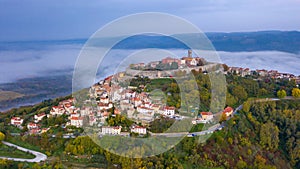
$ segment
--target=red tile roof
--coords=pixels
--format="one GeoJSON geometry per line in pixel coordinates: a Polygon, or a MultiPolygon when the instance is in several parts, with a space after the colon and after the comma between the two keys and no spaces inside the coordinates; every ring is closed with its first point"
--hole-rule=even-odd
{"type": "Polygon", "coordinates": [[[201,115],[214,115],[210,112],[201,112],[201,115]]]}
{"type": "Polygon", "coordinates": [[[225,114],[227,112],[232,112],[233,110],[234,109],[230,107],[226,107],[224,110],[225,114]]]}
{"type": "Polygon", "coordinates": [[[38,118],[39,117],[47,115],[43,112],[44,113],[37,114],[38,118]]]}
{"type": "Polygon", "coordinates": [[[175,107],[171,106],[173,107],[166,106],[165,109],[166,110],[175,110],[175,107]]]}
{"type": "Polygon", "coordinates": [[[74,116],[70,119],[73,120],[83,120],[83,117],[74,117],[74,116]]]}

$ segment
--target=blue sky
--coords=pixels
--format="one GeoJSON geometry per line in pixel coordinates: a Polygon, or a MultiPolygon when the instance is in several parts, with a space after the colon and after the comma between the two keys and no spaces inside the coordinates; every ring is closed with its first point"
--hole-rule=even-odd
{"type": "Polygon", "coordinates": [[[182,17],[195,24],[202,30],[206,32],[230,32],[247,31],[270,30],[300,30],[300,24],[299,20],[300,12],[300,0],[269,0],[265,1],[257,0],[190,0],[186,1],[182,0],[111,0],[107,1],[97,0],[71,0],[67,1],[63,0],[0,0],[0,41],[31,40],[64,39],[83,38],[87,38],[100,28],[105,24],[125,15],[143,12],[163,12],[168,13],[182,17]]]}

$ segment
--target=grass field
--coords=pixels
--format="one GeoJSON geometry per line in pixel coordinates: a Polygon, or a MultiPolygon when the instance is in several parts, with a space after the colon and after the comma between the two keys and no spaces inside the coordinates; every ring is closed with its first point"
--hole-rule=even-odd
{"type": "Polygon", "coordinates": [[[198,132],[202,131],[204,124],[200,123],[201,124],[194,125],[190,131],[191,132],[198,132]]]}
{"type": "Polygon", "coordinates": [[[0,143],[0,156],[3,157],[21,158],[23,158],[32,159],[36,157],[32,154],[25,152],[24,152],[13,147],[10,147],[6,145],[0,143]]]}
{"type": "Polygon", "coordinates": [[[21,137],[19,136],[16,136],[8,138],[7,137],[6,141],[14,144],[28,149],[37,151],[42,152],[44,153],[45,152],[41,150],[40,147],[35,146],[27,142],[22,141],[21,137]]]}

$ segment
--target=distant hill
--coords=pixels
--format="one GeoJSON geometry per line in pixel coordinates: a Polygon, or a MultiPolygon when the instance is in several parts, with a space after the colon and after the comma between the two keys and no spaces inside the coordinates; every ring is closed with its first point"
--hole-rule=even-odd
{"type": "MultiPolygon", "coordinates": [[[[264,31],[260,32],[252,32],[230,33],[206,33],[209,40],[210,40],[217,51],[226,51],[230,52],[245,51],[273,51],[273,50],[286,52],[293,53],[298,53],[300,50],[300,32],[294,31],[287,32],[275,31],[264,31]]],[[[124,49],[129,49],[152,48],[178,48],[187,49],[188,47],[177,40],[173,38],[164,36],[154,36],[140,35],[125,39],[124,41],[115,46],[115,48],[124,49]]],[[[193,34],[184,34],[180,35],[173,35],[176,37],[182,37],[189,40],[194,43],[200,43],[196,41],[200,38],[193,34]]],[[[206,45],[198,44],[199,48],[204,49],[210,49],[206,45]]]]}
{"type": "MultiPolygon", "coordinates": [[[[279,51],[293,53],[299,53],[300,49],[300,32],[296,31],[261,31],[257,32],[245,32],[223,33],[206,33],[206,35],[210,40],[214,46],[217,51],[237,52],[246,51],[279,51]]],[[[115,44],[114,49],[132,49],[155,48],[168,49],[172,48],[183,49],[189,49],[186,45],[171,37],[164,36],[158,35],[137,35],[125,39],[116,45],[115,44]]],[[[66,44],[75,45],[83,45],[87,39],[73,39],[69,40],[57,40],[41,41],[7,42],[0,42],[0,50],[8,50],[12,48],[16,49],[25,48],[35,48],[46,47],[49,45],[62,45],[66,44]]],[[[198,42],[199,38],[194,34],[181,34],[179,35],[174,35],[174,37],[182,37],[189,40],[194,43],[202,49],[209,49],[209,46],[206,46],[198,42]]],[[[104,38],[100,39],[94,39],[93,42],[96,46],[105,46],[109,42],[113,41],[115,38],[104,38]]]]}
{"type": "Polygon", "coordinates": [[[231,52],[238,51],[266,51],[273,50],[286,52],[293,53],[299,53],[300,49],[300,32],[296,31],[283,32],[281,31],[264,31],[260,32],[238,33],[207,33],[208,38],[210,39],[215,47],[217,51],[227,51],[231,52]]]}

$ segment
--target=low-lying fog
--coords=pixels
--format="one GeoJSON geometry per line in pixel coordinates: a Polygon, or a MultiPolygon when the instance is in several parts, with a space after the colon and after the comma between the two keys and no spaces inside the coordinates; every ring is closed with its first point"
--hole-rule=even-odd
{"type": "MultiPolygon", "coordinates": [[[[48,44],[50,45],[36,46],[33,48],[24,48],[20,47],[16,50],[13,48],[8,48],[0,51],[0,83],[14,82],[19,79],[33,77],[55,75],[67,73],[72,73],[73,69],[82,46],[81,44],[48,44]]],[[[218,54],[222,62],[230,66],[243,67],[253,69],[259,69],[276,70],[283,72],[292,73],[296,75],[300,75],[300,70],[299,66],[300,62],[300,55],[296,54],[274,51],[244,52],[229,52],[219,51],[218,54]]],[[[115,72],[117,66],[129,55],[140,50],[124,50],[114,49],[106,56],[100,66],[98,74],[99,77],[103,77],[111,74],[115,72]]],[[[170,50],[168,49],[164,51],[173,53],[179,57],[188,55],[186,50],[176,49],[170,50]]],[[[152,57],[144,55],[139,59],[130,59],[134,62],[139,62],[143,60],[153,60],[157,57],[152,57]]],[[[202,52],[199,57],[207,56],[207,52],[202,52]]],[[[166,52],[166,58],[168,55],[166,52]]]]}

